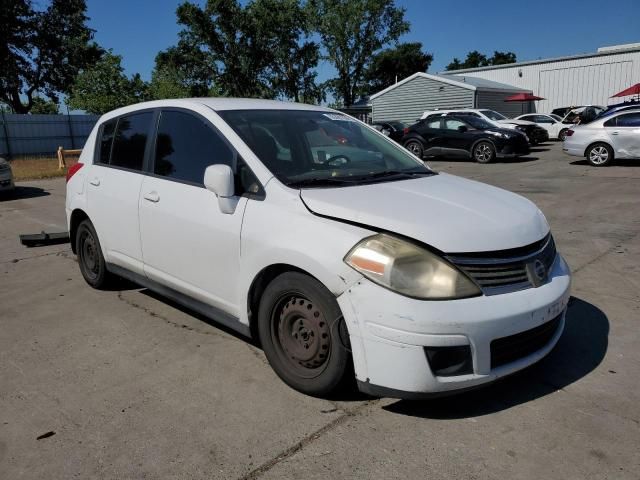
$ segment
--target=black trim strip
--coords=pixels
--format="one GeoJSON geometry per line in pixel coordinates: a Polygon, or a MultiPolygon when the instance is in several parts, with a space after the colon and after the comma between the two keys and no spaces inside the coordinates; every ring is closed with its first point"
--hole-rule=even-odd
{"type": "Polygon", "coordinates": [[[190,297],[146,277],[130,271],[120,266],[108,263],[106,264],[107,270],[117,275],[151,290],[228,328],[250,339],[252,337],[250,327],[241,323],[238,318],[220,309],[190,297]]]}

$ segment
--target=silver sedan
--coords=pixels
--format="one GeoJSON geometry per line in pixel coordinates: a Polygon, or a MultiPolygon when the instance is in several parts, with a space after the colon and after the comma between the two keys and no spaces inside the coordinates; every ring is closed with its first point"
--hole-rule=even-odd
{"type": "Polygon", "coordinates": [[[590,123],[573,127],[568,132],[563,144],[563,151],[569,155],[585,157],[592,166],[604,166],[609,165],[616,159],[640,159],[640,109],[628,110],[600,118],[590,123]]]}

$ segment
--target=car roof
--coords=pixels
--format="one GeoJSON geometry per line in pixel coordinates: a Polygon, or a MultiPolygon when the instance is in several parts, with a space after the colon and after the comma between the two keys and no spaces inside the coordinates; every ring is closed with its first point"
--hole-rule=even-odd
{"type": "Polygon", "coordinates": [[[203,105],[208,107],[215,111],[244,110],[298,110],[336,112],[336,111],[328,108],[319,106],[292,102],[260,99],[217,97],[204,97],[200,98],[191,98],[158,100],[138,103],[117,109],[107,113],[105,116],[116,116],[148,108],[179,107],[189,108],[198,105],[203,105]]]}

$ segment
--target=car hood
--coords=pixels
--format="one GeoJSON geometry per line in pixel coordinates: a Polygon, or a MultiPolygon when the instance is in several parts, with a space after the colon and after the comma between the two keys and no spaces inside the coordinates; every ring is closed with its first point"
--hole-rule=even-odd
{"type": "Polygon", "coordinates": [[[503,119],[505,120],[501,120],[497,121],[497,123],[502,124],[520,125],[524,126],[537,125],[533,122],[524,120],[508,119],[503,119]]]}
{"type": "Polygon", "coordinates": [[[534,204],[523,197],[501,189],[477,182],[446,174],[439,174],[421,178],[349,187],[318,189],[303,189],[300,193],[303,202],[313,213],[400,234],[425,243],[445,253],[485,252],[526,246],[543,238],[550,230],[544,216],[534,204]]]}

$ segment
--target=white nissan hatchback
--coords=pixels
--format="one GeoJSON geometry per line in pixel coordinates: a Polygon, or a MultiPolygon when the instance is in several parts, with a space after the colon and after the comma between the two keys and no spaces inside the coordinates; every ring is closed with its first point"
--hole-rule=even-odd
{"type": "Polygon", "coordinates": [[[413,398],[476,387],[529,366],[549,353],[561,336],[570,289],[570,271],[556,248],[544,215],[529,200],[500,189],[430,170],[424,163],[372,128],[344,114],[322,107],[272,101],[233,99],[188,99],[151,102],[123,108],[104,115],[91,133],[79,161],[68,173],[66,208],[72,244],[85,280],[99,289],[115,276],[130,279],[251,338],[257,336],[272,367],[287,384],[307,394],[325,396],[355,376],[360,390],[374,395],[413,398]]]}

